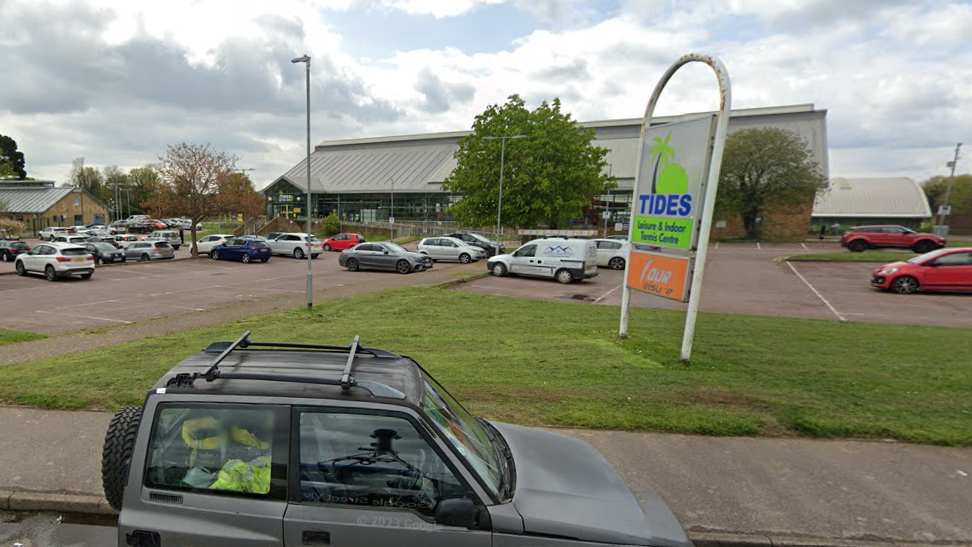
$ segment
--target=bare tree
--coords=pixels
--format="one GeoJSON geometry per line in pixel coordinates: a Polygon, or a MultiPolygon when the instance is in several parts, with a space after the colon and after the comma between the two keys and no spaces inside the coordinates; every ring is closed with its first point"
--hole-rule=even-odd
{"type": "Polygon", "coordinates": [[[199,145],[182,142],[167,147],[166,155],[161,157],[157,169],[159,176],[158,181],[151,182],[144,208],[159,216],[179,216],[191,219],[192,254],[197,255],[196,244],[197,224],[221,212],[222,204],[219,195],[220,182],[235,170],[236,156],[212,149],[209,144],[199,145]]]}

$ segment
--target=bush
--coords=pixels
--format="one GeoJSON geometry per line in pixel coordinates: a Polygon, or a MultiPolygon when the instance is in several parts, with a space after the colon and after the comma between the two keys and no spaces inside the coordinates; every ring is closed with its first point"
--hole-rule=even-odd
{"type": "Polygon", "coordinates": [[[335,213],[331,213],[331,214],[321,219],[320,223],[319,236],[323,238],[327,238],[337,234],[340,232],[340,221],[338,217],[335,213]]]}
{"type": "Polygon", "coordinates": [[[0,235],[7,236],[20,236],[25,229],[25,224],[16,220],[0,218],[0,235]]]}

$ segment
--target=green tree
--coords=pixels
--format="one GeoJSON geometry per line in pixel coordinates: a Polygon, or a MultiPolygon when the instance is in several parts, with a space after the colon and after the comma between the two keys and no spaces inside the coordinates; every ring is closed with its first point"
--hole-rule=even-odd
{"type": "Polygon", "coordinates": [[[667,133],[664,138],[659,136],[654,138],[655,145],[649,150],[651,157],[655,159],[654,172],[653,172],[651,193],[657,193],[656,183],[659,171],[663,171],[674,158],[675,150],[670,144],[671,133],[667,133]]]}
{"type": "Polygon", "coordinates": [[[5,178],[9,178],[17,180],[25,180],[27,176],[25,169],[25,159],[23,153],[18,150],[18,145],[14,139],[4,135],[0,135],[0,179],[5,178]]]}
{"type": "Polygon", "coordinates": [[[716,206],[718,213],[726,215],[739,215],[749,238],[757,238],[759,234],[758,220],[775,208],[798,206],[804,204],[811,205],[816,195],[825,188],[826,181],[805,143],[797,134],[784,129],[768,127],[740,130],[730,135],[727,140],[722,165],[716,206]]]}
{"type": "Polygon", "coordinates": [[[98,199],[102,201],[106,201],[107,197],[104,184],[104,177],[99,169],[85,165],[85,158],[79,157],[73,160],[68,179],[68,185],[83,188],[98,199]]]}
{"type": "Polygon", "coordinates": [[[131,214],[142,214],[144,211],[141,204],[145,202],[148,198],[148,189],[158,182],[158,173],[153,166],[149,165],[144,167],[134,168],[129,171],[127,177],[127,183],[125,187],[125,195],[122,199],[131,214]]]}
{"type": "Polygon", "coordinates": [[[525,137],[507,140],[506,145],[502,203],[502,217],[505,225],[524,227],[540,225],[562,226],[572,219],[580,217],[595,197],[616,186],[612,177],[604,173],[607,150],[593,145],[595,130],[579,126],[568,114],[562,111],[559,99],[543,103],[531,112],[518,95],[512,95],[504,105],[489,105],[484,112],[476,117],[472,127],[473,133],[461,139],[455,157],[458,163],[456,168],[443,183],[443,188],[461,196],[461,200],[452,206],[452,212],[463,223],[476,226],[491,225],[495,222],[500,198],[499,184],[502,140],[495,137],[521,135],[525,137]]]}
{"type": "MultiPolygon", "coordinates": [[[[952,188],[949,198],[949,203],[952,207],[951,216],[972,212],[972,173],[963,175],[956,175],[952,181],[952,188]]],[[[938,207],[943,204],[950,177],[938,176],[929,179],[921,184],[928,199],[933,215],[937,214],[938,207]]]]}

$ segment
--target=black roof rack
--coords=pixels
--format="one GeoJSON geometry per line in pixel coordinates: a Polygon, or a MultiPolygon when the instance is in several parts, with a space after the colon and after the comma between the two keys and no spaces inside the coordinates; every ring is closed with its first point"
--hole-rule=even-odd
{"type": "Polygon", "coordinates": [[[208,383],[220,379],[253,380],[308,383],[340,386],[344,392],[349,392],[352,387],[359,387],[368,391],[374,396],[404,399],[405,395],[398,390],[379,382],[365,381],[357,381],[353,375],[354,359],[358,353],[367,353],[379,358],[401,358],[397,355],[377,348],[365,348],[360,345],[358,334],[349,346],[342,346],[267,342],[254,342],[248,339],[252,331],[247,331],[234,342],[216,342],[207,347],[206,352],[220,352],[205,373],[180,373],[169,379],[166,386],[189,387],[199,378],[204,378],[208,383]],[[237,348],[246,349],[252,347],[316,350],[326,352],[348,352],[348,360],[340,379],[305,376],[284,376],[272,374],[248,373],[222,373],[217,366],[237,348]]]}

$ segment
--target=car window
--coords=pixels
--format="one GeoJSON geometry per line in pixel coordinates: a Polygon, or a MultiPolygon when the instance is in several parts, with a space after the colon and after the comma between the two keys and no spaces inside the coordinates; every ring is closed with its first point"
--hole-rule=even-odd
{"type": "Polygon", "coordinates": [[[536,252],[536,245],[527,245],[517,250],[514,254],[515,257],[534,257],[536,252]]]}
{"type": "Polygon", "coordinates": [[[934,262],[938,265],[947,266],[961,266],[972,265],[972,253],[952,253],[940,257],[934,262]]]}
{"type": "Polygon", "coordinates": [[[83,248],[69,248],[60,250],[63,256],[83,256],[89,254],[87,250],[83,248]]]}
{"type": "Polygon", "coordinates": [[[408,510],[428,519],[434,518],[435,508],[441,500],[465,497],[465,489],[452,470],[409,420],[401,417],[372,414],[353,414],[317,411],[306,411],[299,414],[300,496],[302,502],[375,509],[388,508],[408,510]]]}
{"type": "Polygon", "coordinates": [[[218,495],[230,495],[266,499],[285,500],[287,477],[286,465],[289,421],[286,410],[279,407],[254,408],[250,407],[183,405],[161,405],[156,415],[145,474],[145,487],[218,495]]]}
{"type": "Polygon", "coordinates": [[[387,249],[391,252],[404,253],[409,251],[397,243],[391,242],[387,242],[381,245],[387,249]]]}
{"type": "Polygon", "coordinates": [[[443,245],[444,246],[448,247],[455,248],[459,246],[455,241],[447,240],[441,240],[443,245]]]}
{"type": "Polygon", "coordinates": [[[155,245],[156,248],[169,248],[171,247],[169,243],[167,242],[156,242],[155,245]]]}

